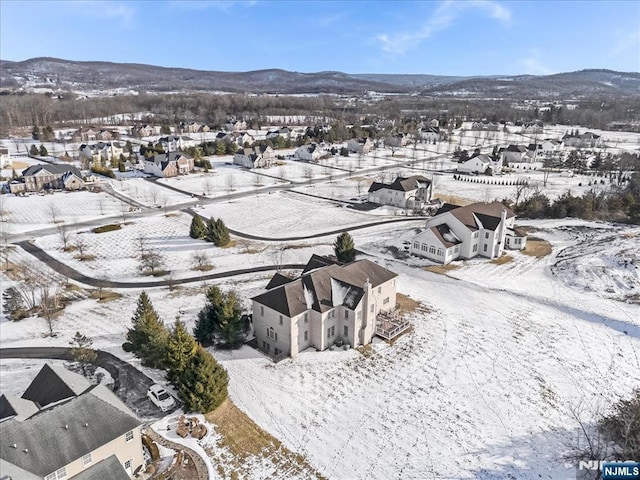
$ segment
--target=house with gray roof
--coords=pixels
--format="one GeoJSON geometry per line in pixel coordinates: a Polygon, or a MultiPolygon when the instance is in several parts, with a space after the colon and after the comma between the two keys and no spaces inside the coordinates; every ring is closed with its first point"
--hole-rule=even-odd
{"type": "Polygon", "coordinates": [[[69,190],[78,190],[84,188],[85,184],[80,171],[77,167],[66,164],[37,164],[29,167],[22,172],[22,178],[9,184],[11,193],[37,192],[44,190],[60,189],[69,190]]]}
{"type": "Polygon", "coordinates": [[[173,152],[158,154],[144,159],[144,172],[155,176],[167,178],[190,173],[195,168],[194,159],[188,155],[178,151],[173,152]]]}
{"type": "Polygon", "coordinates": [[[270,146],[264,145],[257,145],[252,147],[239,150],[233,157],[233,164],[250,169],[257,168],[267,168],[275,164],[276,160],[275,151],[270,146]]]}
{"type": "Polygon", "coordinates": [[[505,249],[520,250],[526,247],[526,234],[515,227],[515,213],[500,202],[484,203],[480,202],[462,207],[450,204],[446,204],[437,211],[435,215],[426,222],[426,229],[412,239],[409,251],[414,255],[425,257],[438,263],[447,264],[459,258],[468,259],[478,256],[493,258],[501,256],[505,249]]]}
{"type": "Polygon", "coordinates": [[[382,327],[380,315],[395,310],[396,303],[397,274],[367,259],[355,261],[345,265],[341,265],[330,259],[314,256],[301,276],[294,279],[278,274],[270,281],[265,292],[252,298],[254,331],[258,348],[276,359],[288,356],[294,357],[307,348],[314,348],[320,351],[325,350],[336,344],[347,344],[351,346],[367,345],[382,327]]]}
{"type": "Polygon", "coordinates": [[[61,479],[96,480],[101,479],[128,480],[144,466],[140,428],[142,423],[105,385],[92,385],[83,377],[61,367],[45,364],[21,397],[0,396],[0,471],[4,478],[34,480],[57,480],[61,479]]]}
{"type": "Polygon", "coordinates": [[[432,181],[425,177],[420,175],[415,175],[410,177],[397,177],[392,183],[388,183],[373,182],[368,191],[368,201],[374,203],[402,208],[422,208],[431,200],[432,192],[432,181]]]}

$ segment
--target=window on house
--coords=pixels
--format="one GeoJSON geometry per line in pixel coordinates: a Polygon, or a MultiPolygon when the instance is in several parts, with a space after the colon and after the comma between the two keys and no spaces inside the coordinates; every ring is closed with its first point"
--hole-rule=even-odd
{"type": "Polygon", "coordinates": [[[133,430],[129,430],[131,431],[126,432],[125,437],[125,441],[128,442],[132,441],[134,437],[134,435],[133,430]]]}
{"type": "Polygon", "coordinates": [[[344,312],[344,318],[347,319],[349,318],[349,313],[346,309],[344,312]]]}
{"type": "Polygon", "coordinates": [[[473,238],[477,239],[478,237],[479,232],[475,232],[473,236],[473,238]]]}
{"type": "Polygon", "coordinates": [[[478,245],[476,244],[474,244],[473,247],[472,251],[475,252],[477,252],[478,245]]]}
{"type": "Polygon", "coordinates": [[[485,244],[483,248],[483,251],[486,252],[487,252],[487,244],[485,244]]]}
{"type": "Polygon", "coordinates": [[[343,336],[346,338],[348,338],[348,326],[345,325],[343,328],[343,336]]]}
{"type": "Polygon", "coordinates": [[[261,316],[264,316],[264,306],[261,306],[260,308],[260,312],[261,316]]]}
{"type": "Polygon", "coordinates": [[[430,246],[429,248],[429,252],[430,254],[434,254],[436,251],[435,247],[434,246],[430,246]]]}
{"type": "Polygon", "coordinates": [[[262,342],[263,350],[266,350],[266,345],[267,345],[265,341],[262,342]]]}
{"type": "Polygon", "coordinates": [[[308,331],[304,331],[304,340],[307,341],[308,339],[308,331]]]}
{"type": "Polygon", "coordinates": [[[267,337],[273,340],[276,340],[277,342],[277,334],[272,327],[269,327],[267,330],[267,337]]]}
{"type": "Polygon", "coordinates": [[[373,313],[374,311],[374,306],[372,303],[370,307],[370,312],[373,313]]]}
{"type": "Polygon", "coordinates": [[[443,256],[443,249],[438,249],[437,251],[437,255],[439,256],[443,256]]]}
{"type": "Polygon", "coordinates": [[[381,292],[381,287],[378,287],[377,293],[380,294],[381,292]]]}
{"type": "Polygon", "coordinates": [[[57,480],[67,478],[66,467],[62,467],[55,472],[45,477],[45,480],[57,480]]]}
{"type": "Polygon", "coordinates": [[[268,343],[266,343],[266,351],[269,352],[270,352],[270,344],[268,343]]]}
{"type": "Polygon", "coordinates": [[[387,297],[383,300],[383,304],[388,304],[389,302],[389,297],[387,297]]]}
{"type": "Polygon", "coordinates": [[[45,477],[44,476],[44,480],[56,480],[56,476],[55,472],[50,474],[45,477]]]}
{"type": "Polygon", "coordinates": [[[308,314],[306,311],[304,314],[304,323],[308,323],[308,314]]]}
{"type": "Polygon", "coordinates": [[[334,336],[335,334],[335,326],[333,326],[327,329],[327,337],[330,338],[334,336]]]}
{"type": "Polygon", "coordinates": [[[454,252],[457,253],[459,252],[459,246],[456,246],[454,252]]]}
{"type": "Polygon", "coordinates": [[[362,313],[363,312],[359,311],[356,313],[356,317],[358,321],[360,321],[362,317],[362,313]]]}
{"type": "Polygon", "coordinates": [[[485,232],[485,239],[488,239],[489,237],[489,232],[485,232]]]}
{"type": "Polygon", "coordinates": [[[281,315],[279,315],[279,324],[282,325],[283,325],[283,316],[281,315]]]}
{"type": "Polygon", "coordinates": [[[276,356],[280,354],[282,352],[277,348],[275,348],[274,353],[276,356]]]}
{"type": "Polygon", "coordinates": [[[124,462],[124,467],[126,471],[127,469],[127,471],[131,469],[131,460],[128,460],[124,462]]]}
{"type": "Polygon", "coordinates": [[[415,249],[419,249],[419,244],[418,242],[414,242],[413,246],[415,249]]]}
{"type": "Polygon", "coordinates": [[[92,463],[92,458],[91,453],[89,453],[85,455],[81,459],[83,467],[88,465],[92,463]]]}
{"type": "Polygon", "coordinates": [[[427,251],[428,249],[428,245],[424,244],[422,244],[421,249],[423,251],[427,251]]]}

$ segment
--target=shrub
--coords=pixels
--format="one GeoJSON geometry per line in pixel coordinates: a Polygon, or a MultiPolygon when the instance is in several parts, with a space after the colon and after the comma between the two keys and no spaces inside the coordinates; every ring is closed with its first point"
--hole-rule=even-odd
{"type": "Polygon", "coordinates": [[[126,352],[128,353],[133,351],[133,345],[132,343],[127,341],[122,344],[122,349],[126,352]]]}
{"type": "Polygon", "coordinates": [[[97,227],[92,230],[95,233],[103,233],[117,230],[121,229],[121,225],[119,224],[109,224],[103,226],[97,227]]]}
{"type": "Polygon", "coordinates": [[[99,166],[96,165],[91,167],[91,172],[109,177],[110,178],[115,178],[115,174],[112,169],[107,167],[99,166]]]}

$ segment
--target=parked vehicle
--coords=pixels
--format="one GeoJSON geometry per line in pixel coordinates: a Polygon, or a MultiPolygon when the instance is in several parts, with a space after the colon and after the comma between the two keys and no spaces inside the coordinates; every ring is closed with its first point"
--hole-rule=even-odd
{"type": "Polygon", "coordinates": [[[167,411],[171,409],[175,406],[175,399],[161,386],[157,384],[153,384],[149,389],[147,395],[153,404],[159,408],[163,412],[167,411]]]}

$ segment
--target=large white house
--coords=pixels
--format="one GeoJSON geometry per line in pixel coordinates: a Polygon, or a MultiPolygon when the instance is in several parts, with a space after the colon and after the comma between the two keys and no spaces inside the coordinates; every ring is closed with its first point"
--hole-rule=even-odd
{"type": "Polygon", "coordinates": [[[493,174],[500,173],[502,169],[502,159],[500,158],[495,161],[488,155],[484,154],[480,154],[469,159],[457,165],[457,170],[461,173],[478,173],[482,174],[487,173],[493,174]]]}
{"type": "Polygon", "coordinates": [[[515,213],[499,202],[491,203],[476,203],[463,207],[447,204],[440,208],[432,218],[427,221],[425,230],[411,240],[410,253],[421,256],[440,263],[447,264],[456,259],[461,258],[467,259],[479,256],[494,258],[500,257],[505,249],[520,250],[526,246],[526,235],[515,227],[515,213]]]}
{"type": "Polygon", "coordinates": [[[347,148],[350,152],[357,153],[367,154],[374,148],[374,144],[372,140],[368,138],[356,138],[350,139],[347,143],[347,148]]]}
{"type": "Polygon", "coordinates": [[[267,286],[266,292],[252,298],[254,330],[258,348],[277,359],[286,356],[294,357],[303,350],[312,347],[321,351],[339,343],[357,346],[370,343],[376,331],[384,327],[379,314],[393,310],[396,305],[397,274],[386,269],[366,259],[356,261],[346,265],[339,265],[328,259],[314,255],[299,278],[292,279],[276,273],[267,286]]]}
{"type": "Polygon", "coordinates": [[[409,177],[397,177],[391,184],[373,182],[368,191],[368,201],[374,203],[405,208],[421,208],[431,200],[432,190],[432,182],[424,176],[417,175],[409,177]]]}
{"type": "Polygon", "coordinates": [[[240,166],[251,169],[256,168],[264,168],[272,166],[276,161],[275,151],[270,146],[255,146],[250,148],[244,148],[236,153],[233,158],[233,163],[240,166]]]}
{"type": "Polygon", "coordinates": [[[309,144],[300,146],[302,147],[297,148],[294,155],[301,160],[313,162],[317,162],[322,158],[328,155],[328,153],[324,146],[314,143],[309,144]]]}

